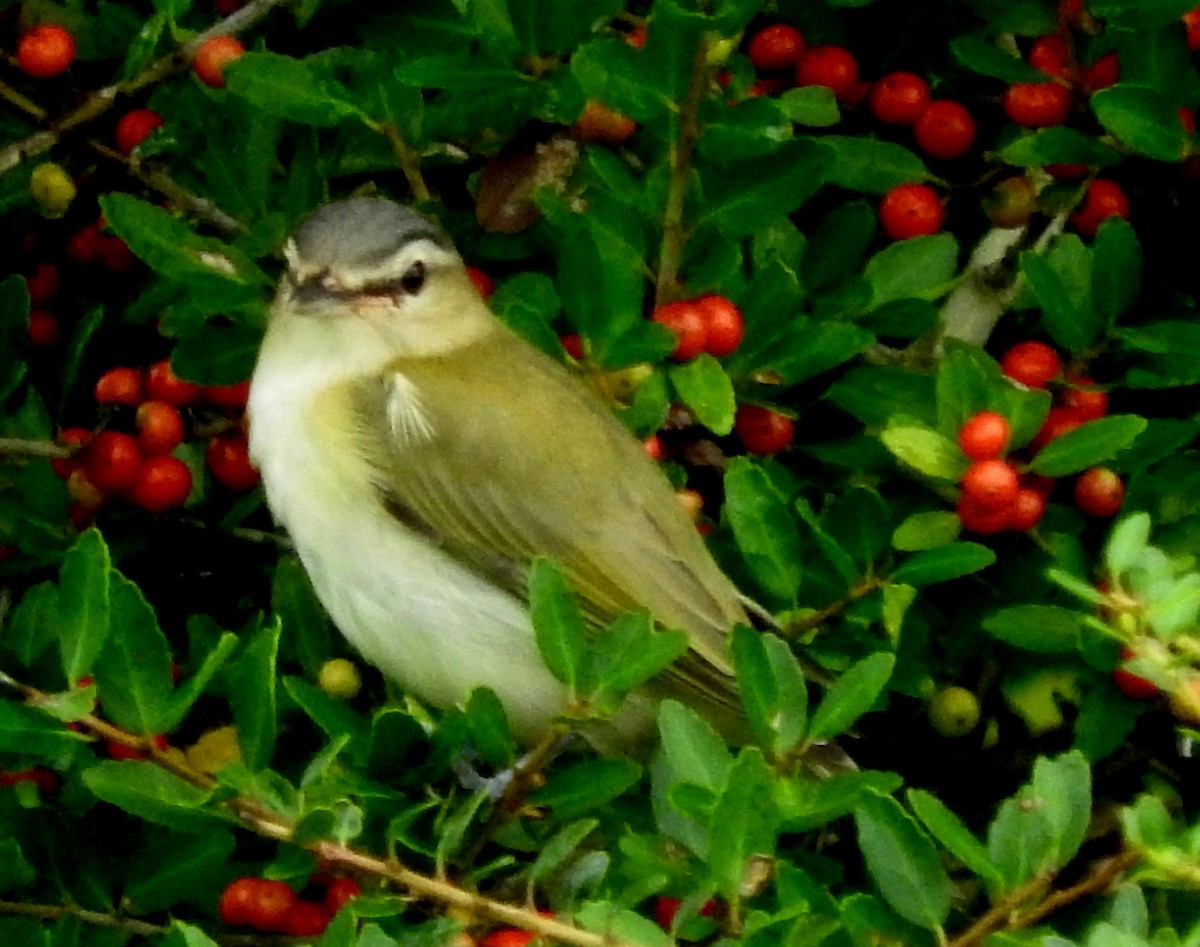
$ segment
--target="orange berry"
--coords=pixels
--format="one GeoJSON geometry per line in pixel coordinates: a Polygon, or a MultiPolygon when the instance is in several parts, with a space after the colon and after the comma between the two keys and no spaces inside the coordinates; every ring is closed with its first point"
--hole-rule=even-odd
{"type": "Polygon", "coordinates": [[[229,35],[213,36],[200,46],[192,60],[192,68],[199,79],[208,86],[219,88],[225,85],[223,72],[228,63],[240,58],[245,52],[245,47],[236,37],[229,35]]]}
{"type": "Polygon", "coordinates": [[[184,437],[184,424],[182,416],[177,408],[164,402],[154,401],[145,401],[138,407],[135,418],[139,446],[149,456],[156,456],[168,454],[181,443],[184,437]]]}
{"type": "Polygon", "coordinates": [[[94,391],[96,404],[119,404],[129,406],[138,406],[144,398],[141,372],[137,368],[121,366],[106,371],[97,381],[94,391]]]}
{"type": "Polygon", "coordinates": [[[19,68],[33,78],[50,78],[59,75],[67,70],[75,58],[76,46],[73,36],[67,29],[55,24],[44,24],[34,27],[22,35],[18,44],[17,57],[19,68]]]}
{"type": "Polygon", "coordinates": [[[116,126],[115,137],[118,148],[122,153],[128,155],[149,136],[152,131],[164,124],[165,120],[160,114],[150,109],[142,108],[130,111],[121,117],[116,126]]]}

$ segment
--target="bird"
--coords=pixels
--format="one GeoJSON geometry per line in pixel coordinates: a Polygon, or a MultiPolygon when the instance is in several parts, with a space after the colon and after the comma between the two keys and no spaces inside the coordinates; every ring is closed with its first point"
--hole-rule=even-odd
{"type": "Polygon", "coordinates": [[[597,628],[626,612],[646,609],[658,624],[686,632],[689,647],[681,658],[623,705],[611,719],[582,732],[603,752],[630,752],[651,737],[658,703],[669,696],[694,708],[724,734],[738,732],[743,716],[727,644],[733,626],[748,622],[746,599],[718,566],[659,466],[602,401],[568,368],[521,337],[495,316],[471,281],[453,242],[436,221],[399,202],[373,195],[324,203],[301,222],[283,248],[286,263],[252,377],[248,405],[250,452],[261,473],[268,508],[288,534],[322,605],[353,648],[409,693],[434,706],[462,706],[475,687],[488,686],[501,701],[515,737],[528,744],[538,739],[567,705],[567,689],[545,668],[530,618],[527,579],[534,560],[547,557],[561,568],[590,626],[597,628]]]}

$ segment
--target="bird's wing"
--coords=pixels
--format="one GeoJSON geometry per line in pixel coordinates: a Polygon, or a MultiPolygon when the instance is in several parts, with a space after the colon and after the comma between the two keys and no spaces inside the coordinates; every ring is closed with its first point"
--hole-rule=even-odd
{"type": "Polygon", "coordinates": [[[589,619],[599,624],[630,610],[646,607],[660,623],[686,631],[691,641],[691,652],[674,667],[675,682],[723,703],[733,704],[726,636],[733,624],[747,619],[735,588],[717,567],[666,480],[638,443],[599,402],[559,365],[505,330],[482,343],[454,353],[453,359],[399,359],[391,365],[373,392],[364,392],[363,423],[387,418],[382,439],[392,447],[379,461],[381,496],[392,514],[523,598],[528,565],[535,556],[549,556],[564,570],[589,619]]]}

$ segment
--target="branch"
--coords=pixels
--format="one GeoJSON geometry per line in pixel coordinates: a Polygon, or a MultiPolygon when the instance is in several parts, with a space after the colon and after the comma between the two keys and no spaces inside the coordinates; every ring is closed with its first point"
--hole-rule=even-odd
{"type": "Polygon", "coordinates": [[[778,631],[780,636],[789,639],[799,637],[817,628],[843,611],[852,604],[865,597],[880,587],[882,583],[880,579],[873,577],[868,577],[850,590],[843,598],[831,603],[803,618],[790,623],[778,631]]]}
{"type": "Polygon", "coordinates": [[[1016,889],[994,904],[973,924],[964,932],[948,942],[944,947],[969,947],[1010,923],[1013,914],[1024,904],[1042,894],[1051,882],[1049,877],[1037,876],[1016,889]]]}
{"type": "Polygon", "coordinates": [[[684,216],[691,170],[691,160],[700,132],[698,117],[699,104],[709,79],[708,55],[710,43],[708,34],[703,34],[698,44],[687,91],[680,108],[679,133],[671,151],[669,184],[663,222],[663,236],[661,245],[654,303],[659,306],[676,298],[678,276],[687,235],[685,228],[684,216]]]}
{"type": "MultiPolygon", "coordinates": [[[[500,923],[532,931],[542,937],[577,947],[637,947],[633,944],[605,935],[584,931],[564,921],[539,915],[532,909],[511,905],[479,895],[448,882],[408,869],[397,859],[379,857],[327,839],[304,843],[302,847],[328,862],[394,882],[414,897],[431,901],[500,923]]],[[[210,791],[218,789],[217,779],[193,769],[176,749],[159,750],[151,740],[128,732],[88,713],[74,722],[95,735],[144,752],[150,760],[194,786],[210,791]]],[[[270,839],[295,844],[295,823],[248,797],[235,797],[222,803],[245,828],[270,839]]],[[[48,700],[50,695],[23,683],[0,671],[0,683],[17,692],[33,707],[48,700]]]]}
{"type": "Polygon", "coordinates": [[[0,150],[0,174],[8,172],[25,160],[49,150],[64,136],[78,127],[94,120],[112,108],[119,97],[135,93],[187,67],[201,45],[216,36],[237,34],[253,26],[286,0],[254,0],[247,5],[186,42],[174,52],[155,61],[133,78],[109,85],[88,95],[80,105],[51,122],[50,126],[0,150]]]}
{"type": "Polygon", "coordinates": [[[17,438],[0,438],[0,455],[12,455],[28,457],[49,458],[70,458],[78,449],[70,447],[51,441],[17,438]]]}
{"type": "Polygon", "coordinates": [[[415,203],[424,204],[431,200],[431,193],[420,169],[419,155],[408,143],[393,123],[386,122],[374,127],[386,137],[391,146],[412,193],[415,203]]]}

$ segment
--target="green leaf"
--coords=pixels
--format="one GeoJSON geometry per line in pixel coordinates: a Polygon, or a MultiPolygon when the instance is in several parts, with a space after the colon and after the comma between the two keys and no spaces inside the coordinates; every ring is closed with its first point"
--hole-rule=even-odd
{"type": "Polygon", "coordinates": [[[1162,388],[1194,384],[1200,381],[1200,361],[1195,356],[1200,350],[1200,325],[1185,321],[1164,320],[1150,323],[1135,329],[1119,329],[1115,333],[1128,349],[1126,354],[1140,363],[1128,371],[1123,383],[1132,387],[1145,388],[1162,388]]]}
{"type": "Polygon", "coordinates": [[[122,899],[132,913],[143,914],[166,910],[193,897],[197,890],[211,884],[211,879],[221,872],[233,853],[235,846],[233,833],[226,831],[207,831],[202,834],[181,837],[164,833],[162,838],[150,841],[150,850],[133,860],[132,882],[122,891],[122,899]]]}
{"type": "Polygon", "coordinates": [[[1126,87],[1122,85],[1095,92],[1090,99],[1090,105],[1101,125],[1128,147],[1148,157],[1164,161],[1177,162],[1183,159],[1187,146],[1187,137],[1176,111],[1176,105],[1164,96],[1152,90],[1126,87]]]}
{"type": "Polygon", "coordinates": [[[897,527],[892,536],[892,546],[899,551],[913,552],[931,549],[946,545],[956,540],[961,530],[961,521],[955,512],[945,510],[916,513],[909,516],[897,527]]]}
{"type": "Polygon", "coordinates": [[[1079,352],[1094,344],[1103,327],[1087,293],[1073,293],[1065,278],[1065,274],[1047,256],[1032,252],[1021,254],[1021,271],[1041,307],[1047,329],[1058,344],[1072,352],[1079,352]]]}
{"type": "Polygon", "coordinates": [[[1031,788],[1032,792],[1048,817],[1048,824],[1055,838],[1054,865],[1058,867],[1065,866],[1075,855],[1085,839],[1092,815],[1091,771],[1082,754],[1073,751],[1051,759],[1040,759],[1035,763],[1031,788]]]}
{"type": "Polygon", "coordinates": [[[944,481],[957,482],[968,468],[968,462],[956,443],[935,430],[911,425],[900,424],[887,427],[881,434],[881,441],[897,458],[920,473],[944,481]]]}
{"type": "Polygon", "coordinates": [[[670,934],[664,931],[652,920],[629,909],[623,909],[610,901],[589,901],[573,915],[578,924],[586,930],[642,947],[672,947],[675,943],[670,934]]]}
{"type": "Polygon", "coordinates": [[[31,886],[38,879],[38,872],[25,856],[16,839],[3,837],[0,841],[0,893],[31,886]]]}
{"type": "Polygon", "coordinates": [[[802,547],[798,528],[786,502],[760,467],[743,457],[733,459],[725,478],[726,500],[722,515],[731,525],[738,548],[748,564],[757,583],[779,601],[787,603],[793,602],[801,580],[802,571],[800,561],[802,547]]]}
{"type": "Polygon", "coordinates": [[[285,692],[326,735],[331,741],[344,738],[346,751],[360,760],[365,758],[371,733],[365,720],[344,702],[332,697],[315,685],[300,678],[288,676],[281,679],[285,692]]]}
{"type": "Polygon", "coordinates": [[[579,688],[601,714],[613,712],[628,694],[661,673],[688,650],[688,636],[682,631],[657,629],[649,611],[641,610],[618,616],[591,642],[579,676],[579,688]]]}
{"type": "Polygon", "coordinates": [[[950,544],[919,552],[907,558],[892,574],[890,581],[912,585],[917,587],[951,580],[975,573],[993,564],[996,560],[996,555],[989,547],[971,542],[955,542],[950,544]]]}
{"type": "Polygon", "coordinates": [[[118,572],[112,572],[110,580],[110,608],[111,622],[118,632],[109,636],[94,666],[94,672],[98,689],[104,696],[104,714],[119,726],[145,737],[164,732],[172,688],[170,647],[158,624],[155,614],[137,586],[118,572]]]}
{"type": "Polygon", "coordinates": [[[1082,471],[1110,459],[1130,445],[1147,426],[1146,419],[1136,415],[1114,415],[1088,422],[1052,441],[1040,450],[1030,465],[1032,471],[1046,476],[1057,477],[1082,471]]]}
{"type": "Polygon", "coordinates": [[[855,200],[842,204],[827,214],[810,232],[802,262],[802,278],[804,285],[814,292],[832,286],[858,272],[863,258],[878,228],[876,211],[864,200],[855,200]]]}
{"type": "Polygon", "coordinates": [[[585,819],[565,826],[557,833],[541,845],[534,863],[529,869],[529,880],[531,884],[536,884],[552,875],[569,858],[574,854],[582,843],[593,833],[600,823],[595,819],[585,819]]]}
{"type": "Polygon", "coordinates": [[[821,188],[834,162],[833,152],[822,143],[801,140],[784,143],[773,155],[741,163],[736,174],[723,175],[707,182],[704,209],[694,228],[713,227],[729,239],[751,235],[769,221],[789,214],[798,209],[821,188]]]}
{"type": "Polygon", "coordinates": [[[869,872],[889,906],[906,920],[930,930],[940,928],[948,916],[951,904],[952,888],[932,841],[921,830],[914,819],[891,797],[875,792],[867,792],[854,811],[860,846],[869,872]]]}
{"type": "Polygon", "coordinates": [[[1001,609],[983,619],[982,627],[995,637],[1022,649],[1039,653],[1053,654],[1060,653],[1076,653],[1080,647],[1083,616],[1064,607],[1036,604],[1024,604],[1001,609]]]}
{"type": "Polygon", "coordinates": [[[1094,15],[1114,25],[1123,25],[1144,29],[1148,27],[1178,23],[1182,16],[1196,5],[1189,0],[1092,0],[1088,8],[1094,15]]]}
{"type": "Polygon", "coordinates": [[[585,813],[602,807],[630,790],[639,783],[643,769],[631,760],[615,758],[586,760],[556,774],[546,785],[532,794],[530,800],[533,804],[550,808],[555,818],[562,822],[570,821],[585,813]]]}
{"type": "Polygon", "coordinates": [[[707,353],[702,353],[699,357],[680,365],[672,366],[669,371],[671,381],[681,401],[692,409],[700,423],[718,435],[726,435],[732,431],[736,404],[732,381],[716,359],[707,353]]]}
{"type": "Polygon", "coordinates": [[[1148,513],[1139,512],[1123,518],[1113,526],[1104,548],[1103,557],[1105,568],[1112,577],[1119,578],[1136,565],[1142,558],[1149,544],[1151,525],[1151,519],[1148,513]]]}
{"type": "Polygon", "coordinates": [[[171,357],[172,368],[182,377],[204,385],[223,385],[240,383],[251,376],[263,334],[257,327],[237,323],[229,324],[211,320],[197,331],[180,339],[171,357]]]}
{"type": "Polygon", "coordinates": [[[251,51],[229,63],[224,72],[228,92],[247,101],[269,115],[283,117],[302,124],[330,128],[351,119],[366,117],[353,103],[347,90],[323,78],[311,60],[304,60],[276,53],[251,51]]]}
{"type": "Polygon", "coordinates": [[[829,183],[853,191],[881,195],[901,184],[929,180],[931,176],[923,161],[914,152],[900,145],[867,137],[847,136],[825,136],[820,141],[834,150],[834,161],[828,173],[829,183]]]}
{"type": "Polygon", "coordinates": [[[280,559],[276,567],[271,590],[271,607],[281,624],[281,646],[286,653],[294,655],[306,672],[315,676],[331,655],[332,637],[327,617],[298,558],[287,556],[280,559]]]}
{"type": "Polygon", "coordinates": [[[946,292],[957,270],[958,243],[949,232],[935,235],[915,237],[896,242],[876,254],[867,262],[864,274],[870,283],[874,296],[872,306],[876,308],[898,299],[910,297],[935,298],[946,292]]]}
{"type": "Polygon", "coordinates": [[[149,761],[102,761],[82,773],[82,781],[98,798],[146,821],[187,832],[209,832],[222,821],[220,816],[203,808],[212,797],[212,791],[199,788],[149,761]]]}
{"type": "Polygon", "coordinates": [[[1068,164],[1083,164],[1102,167],[1116,163],[1120,160],[1119,154],[1113,149],[1102,143],[1094,136],[1078,130],[1064,127],[1053,127],[1026,134],[1014,140],[999,151],[999,158],[1007,164],[1023,167],[1041,167],[1047,164],[1063,163],[1068,164]]]}
{"type": "Polygon", "coordinates": [[[724,743],[709,723],[701,718],[696,712],[669,698],[659,705],[658,724],[664,752],[670,764],[675,781],[680,784],[699,787],[715,795],[721,791],[733,766],[733,762],[724,743]]]}
{"type": "Polygon", "coordinates": [[[93,528],[82,534],[64,556],[59,581],[60,646],[66,680],[71,685],[88,673],[103,648],[109,629],[109,588],[111,568],[108,549],[100,533],[93,528]]]}
{"type": "Polygon", "coordinates": [[[720,893],[732,904],[740,899],[749,860],[753,855],[769,858],[774,854],[777,832],[782,820],[771,801],[774,775],[758,747],[745,747],[740,751],[729,772],[726,783],[717,801],[710,829],[710,846],[707,859],[710,870],[720,893]]]}
{"type": "Polygon", "coordinates": [[[64,727],[62,723],[42,710],[9,701],[0,701],[0,751],[11,753],[33,754],[51,756],[67,752],[84,740],[82,736],[64,727]]]}
{"type": "Polygon", "coordinates": [[[1105,326],[1110,327],[1132,306],[1141,288],[1143,258],[1141,246],[1131,225],[1124,219],[1114,216],[1101,223],[1093,244],[1092,297],[1096,309],[1105,326]]]}
{"type": "Polygon", "coordinates": [[[59,638],[60,628],[58,589],[52,582],[46,581],[30,588],[22,597],[11,617],[10,624],[4,635],[4,642],[16,655],[22,666],[29,667],[44,649],[59,638]]]}
{"type": "Polygon", "coordinates": [[[892,675],[896,660],[894,655],[881,651],[858,662],[842,673],[828,689],[813,715],[807,739],[813,742],[831,739],[844,733],[874,704],[892,675]]]}
{"type": "MultiPolygon", "coordinates": [[[[494,691],[487,687],[476,687],[469,696],[466,708],[467,725],[472,744],[482,760],[492,767],[502,768],[512,764],[514,743],[504,708],[494,691]]],[[[364,739],[367,731],[363,727],[364,739]]]]}
{"type": "Polygon", "coordinates": [[[780,95],[778,101],[789,119],[798,124],[811,127],[829,127],[840,121],[841,114],[832,91],[824,86],[809,86],[789,90],[780,95]]]}
{"type": "Polygon", "coordinates": [[[906,792],[906,799],[910,807],[935,839],[968,868],[977,875],[992,882],[1000,882],[1000,873],[989,856],[986,848],[952,811],[945,806],[936,796],[923,790],[910,788],[906,792]]]}
{"type": "Polygon", "coordinates": [[[574,692],[586,654],[586,632],[578,604],[571,591],[561,570],[550,559],[536,558],[532,564],[528,581],[531,616],[539,649],[547,667],[555,677],[574,692]]]}
{"type": "Polygon", "coordinates": [[[209,683],[240,644],[238,637],[229,631],[220,635],[215,644],[204,656],[200,666],[193,675],[182,682],[174,691],[169,708],[162,721],[162,728],[165,733],[175,729],[202,694],[209,683]]]}
{"type": "Polygon", "coordinates": [[[980,31],[963,34],[950,41],[950,50],[959,64],[972,72],[1004,80],[1009,83],[1046,82],[1046,74],[1023,61],[1018,55],[1001,48],[992,34],[980,31]]]}
{"type": "Polygon", "coordinates": [[[273,754],[276,735],[276,701],[275,696],[276,662],[281,624],[276,620],[255,630],[230,676],[230,703],[238,733],[244,763],[250,771],[255,772],[267,768],[273,754]]]}
{"type": "Polygon", "coordinates": [[[739,625],[733,629],[730,646],[741,696],[749,724],[758,742],[776,759],[784,758],[798,746],[805,733],[807,702],[807,690],[804,676],[799,664],[787,643],[779,638],[739,625]]]}

